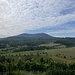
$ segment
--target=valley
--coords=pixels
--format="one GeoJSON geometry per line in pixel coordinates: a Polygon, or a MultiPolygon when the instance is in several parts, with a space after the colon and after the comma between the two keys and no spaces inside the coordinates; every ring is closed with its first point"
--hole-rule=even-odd
{"type": "Polygon", "coordinates": [[[63,75],[64,72],[64,75],[74,75],[75,73],[75,38],[56,38],[43,33],[44,34],[36,34],[34,35],[24,34],[12,37],[4,38],[0,40],[0,75],[61,75],[59,74],[63,75]]]}

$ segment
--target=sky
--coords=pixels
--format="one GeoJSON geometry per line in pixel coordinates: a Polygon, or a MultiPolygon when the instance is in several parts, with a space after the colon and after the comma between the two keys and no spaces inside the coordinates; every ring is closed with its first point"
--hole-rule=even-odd
{"type": "Polygon", "coordinates": [[[30,34],[39,33],[46,33],[53,36],[58,37],[75,37],[75,0],[0,0],[0,38],[1,38],[17,35],[24,33],[32,33],[30,34]]]}

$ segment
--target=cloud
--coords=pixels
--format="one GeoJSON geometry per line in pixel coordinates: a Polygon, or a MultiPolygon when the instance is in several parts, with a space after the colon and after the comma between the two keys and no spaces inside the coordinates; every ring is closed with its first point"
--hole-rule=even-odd
{"type": "Polygon", "coordinates": [[[30,30],[34,30],[39,29],[45,27],[50,27],[48,28],[59,26],[71,21],[75,21],[75,0],[56,0],[58,1],[54,0],[0,0],[0,35],[7,36],[17,35],[18,34],[29,31],[30,30]]]}
{"type": "Polygon", "coordinates": [[[75,37],[75,27],[74,29],[75,25],[74,27],[65,27],[67,26],[60,28],[62,29],[56,30],[58,29],[52,30],[45,31],[47,32],[45,33],[52,35],[52,36],[61,37],[75,37]]]}
{"type": "Polygon", "coordinates": [[[47,34],[57,34],[68,33],[74,33],[75,31],[75,29],[73,28],[69,28],[71,29],[61,30],[53,31],[47,34]]]}

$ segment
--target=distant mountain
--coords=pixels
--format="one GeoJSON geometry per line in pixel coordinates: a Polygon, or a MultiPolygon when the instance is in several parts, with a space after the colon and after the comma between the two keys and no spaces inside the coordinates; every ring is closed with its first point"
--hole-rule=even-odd
{"type": "Polygon", "coordinates": [[[10,46],[21,46],[26,45],[31,46],[43,44],[50,43],[50,41],[53,41],[51,40],[55,38],[49,35],[44,33],[30,34],[25,33],[23,34],[22,34],[15,36],[4,38],[0,40],[1,46],[2,47],[4,47],[5,45],[5,48],[8,43],[10,46]]]}
{"type": "Polygon", "coordinates": [[[43,33],[31,34],[23,33],[25,34],[22,34],[15,36],[4,38],[4,40],[27,40],[40,39],[51,39],[55,38],[47,34],[43,33]]]}
{"type": "Polygon", "coordinates": [[[25,46],[23,45],[32,46],[36,46],[42,44],[47,44],[51,42],[55,43],[59,43],[70,47],[71,46],[75,46],[75,38],[56,38],[47,34],[43,33],[31,34],[23,33],[25,34],[22,34],[15,36],[4,38],[2,39],[1,37],[0,42],[0,48],[6,47],[4,48],[6,48],[8,44],[10,47],[25,46]]]}

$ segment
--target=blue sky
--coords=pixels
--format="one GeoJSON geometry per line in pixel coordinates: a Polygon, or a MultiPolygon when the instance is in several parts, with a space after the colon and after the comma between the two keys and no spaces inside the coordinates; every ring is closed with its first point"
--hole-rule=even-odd
{"type": "Polygon", "coordinates": [[[75,21],[70,21],[72,22],[69,22],[59,26],[49,28],[49,27],[42,28],[34,30],[31,30],[27,32],[32,34],[39,33],[46,33],[56,37],[75,37],[75,21]]]}
{"type": "Polygon", "coordinates": [[[58,37],[75,37],[75,0],[0,0],[0,36],[1,38],[4,37],[12,36],[17,35],[24,33],[33,33],[31,34],[38,33],[46,33],[53,36],[58,37]]]}

